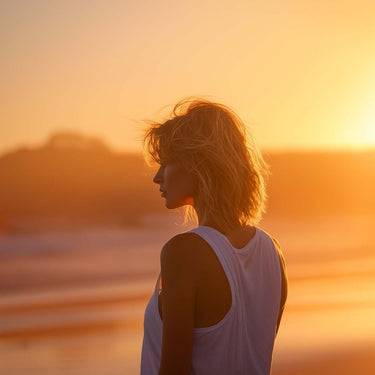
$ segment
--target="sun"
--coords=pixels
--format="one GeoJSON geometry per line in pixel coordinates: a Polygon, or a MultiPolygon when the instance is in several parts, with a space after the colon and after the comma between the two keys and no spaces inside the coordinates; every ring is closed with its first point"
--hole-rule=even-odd
{"type": "MultiPolygon", "coordinates": [[[[375,109],[372,103],[371,108],[363,112],[363,117],[358,119],[358,128],[356,129],[358,132],[358,140],[359,146],[366,147],[375,147],[375,109]]],[[[374,99],[373,103],[375,103],[375,94],[373,99],[374,99]]]]}
{"type": "Polygon", "coordinates": [[[351,109],[350,113],[351,115],[349,121],[348,128],[349,132],[347,134],[348,138],[347,143],[356,148],[375,148],[375,105],[374,107],[375,99],[375,91],[371,94],[362,96],[357,99],[355,105],[351,109]]]}

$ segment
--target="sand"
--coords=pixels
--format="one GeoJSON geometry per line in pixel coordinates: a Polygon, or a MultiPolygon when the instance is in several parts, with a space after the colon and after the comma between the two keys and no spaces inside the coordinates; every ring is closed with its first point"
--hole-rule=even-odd
{"type": "MultiPolygon", "coordinates": [[[[185,229],[173,227],[152,231],[150,227],[124,231],[109,231],[75,234],[23,235],[0,237],[0,373],[8,375],[37,375],[84,374],[93,375],[138,374],[142,339],[143,312],[154,286],[159,267],[159,252],[162,245],[170,236],[185,229]]],[[[287,260],[290,283],[288,303],[275,345],[272,375],[312,374],[375,375],[375,241],[372,237],[374,217],[332,217],[316,222],[274,218],[262,222],[264,228],[280,240],[287,260]]]]}

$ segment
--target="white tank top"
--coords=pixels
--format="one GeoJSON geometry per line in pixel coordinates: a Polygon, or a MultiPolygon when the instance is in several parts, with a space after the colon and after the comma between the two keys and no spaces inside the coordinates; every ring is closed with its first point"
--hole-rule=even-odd
{"type": "MultiPolygon", "coordinates": [[[[201,226],[189,231],[199,235],[211,246],[222,266],[230,286],[232,298],[232,304],[224,318],[214,325],[201,328],[194,328],[191,375],[266,375],[270,373],[272,356],[280,307],[282,280],[279,256],[272,239],[267,233],[256,227],[255,235],[243,248],[239,249],[233,247],[225,235],[211,227],[201,226]]],[[[141,361],[141,375],[157,375],[159,370],[161,355],[162,339],[162,321],[159,314],[158,303],[158,281],[145,311],[144,320],[144,332],[141,361]]]]}

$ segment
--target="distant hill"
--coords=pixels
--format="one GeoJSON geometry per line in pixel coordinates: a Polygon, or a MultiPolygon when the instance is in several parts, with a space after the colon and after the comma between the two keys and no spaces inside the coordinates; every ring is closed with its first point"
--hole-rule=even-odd
{"type": "MultiPolygon", "coordinates": [[[[146,165],[141,155],[116,153],[99,140],[78,135],[64,133],[52,136],[44,147],[33,149],[19,149],[0,157],[0,222],[25,217],[51,217],[55,216],[92,218],[99,221],[103,218],[113,217],[125,225],[136,224],[142,214],[156,212],[166,212],[157,188],[152,182],[153,172],[146,165]]],[[[268,183],[269,200],[267,206],[269,215],[277,214],[299,216],[307,216],[334,213],[375,213],[375,152],[357,153],[287,153],[281,154],[265,153],[264,157],[271,167],[272,174],[268,183]]]]}
{"type": "Polygon", "coordinates": [[[152,174],[140,155],[114,153],[101,141],[63,133],[52,136],[45,146],[34,149],[20,149],[0,157],[0,218],[4,221],[15,218],[57,216],[91,218],[96,221],[111,216],[125,224],[135,224],[139,215],[161,209],[161,202],[157,200],[159,193],[152,182],[152,174]]]}

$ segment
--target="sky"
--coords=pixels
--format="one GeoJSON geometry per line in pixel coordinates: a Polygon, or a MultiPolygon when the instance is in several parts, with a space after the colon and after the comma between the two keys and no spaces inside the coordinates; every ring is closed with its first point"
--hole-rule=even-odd
{"type": "Polygon", "coordinates": [[[361,149],[375,146],[375,5],[374,1],[290,0],[205,1],[105,0],[2,0],[0,4],[0,40],[2,47],[0,66],[0,153],[22,146],[40,146],[55,132],[72,131],[103,138],[116,150],[140,151],[145,119],[164,120],[175,103],[187,96],[198,96],[228,105],[243,119],[261,149],[274,150],[311,150],[361,149]]]}

